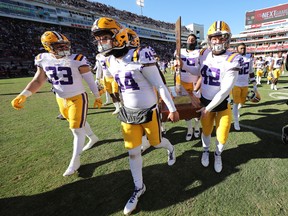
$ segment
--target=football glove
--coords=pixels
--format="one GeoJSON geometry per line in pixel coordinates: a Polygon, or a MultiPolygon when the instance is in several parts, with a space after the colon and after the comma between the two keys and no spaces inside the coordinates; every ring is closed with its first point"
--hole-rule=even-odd
{"type": "Polygon", "coordinates": [[[93,105],[94,108],[98,107],[98,109],[101,109],[102,105],[102,99],[100,98],[96,98],[94,102],[94,107],[93,105]]]}
{"type": "Polygon", "coordinates": [[[23,108],[25,106],[23,105],[26,100],[27,97],[24,95],[18,95],[16,98],[11,101],[11,105],[12,105],[14,109],[19,110],[23,108]]]}

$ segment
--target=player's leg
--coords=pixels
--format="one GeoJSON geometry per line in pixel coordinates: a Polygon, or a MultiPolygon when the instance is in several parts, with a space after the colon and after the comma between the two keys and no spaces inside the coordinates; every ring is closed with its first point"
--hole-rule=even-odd
{"type": "Polygon", "coordinates": [[[87,120],[84,127],[86,135],[87,136],[89,140],[87,144],[84,146],[83,151],[87,150],[93,147],[93,145],[97,143],[99,140],[99,139],[94,133],[91,128],[89,122],[88,124],[87,120]]]}
{"type": "Polygon", "coordinates": [[[205,167],[207,167],[209,164],[209,153],[211,141],[211,134],[213,130],[214,124],[215,112],[211,112],[206,116],[201,118],[202,130],[201,138],[202,142],[203,151],[201,159],[201,164],[205,167]]]}
{"type": "Polygon", "coordinates": [[[86,131],[85,133],[84,125],[86,121],[87,112],[88,108],[88,98],[87,93],[83,93],[83,94],[75,96],[70,98],[64,99],[57,99],[57,100],[59,107],[63,108],[68,110],[68,116],[67,120],[69,121],[69,126],[72,132],[73,136],[73,151],[71,160],[67,169],[64,173],[63,176],[68,176],[73,174],[77,171],[80,166],[80,155],[82,151],[85,141],[85,137],[86,131]]]}
{"type": "Polygon", "coordinates": [[[142,126],[143,126],[148,139],[150,144],[156,148],[163,148],[167,150],[168,154],[168,165],[171,166],[176,162],[175,149],[174,147],[167,138],[162,137],[161,129],[161,125],[159,112],[158,108],[157,108],[153,110],[153,114],[152,119],[150,122],[142,124],[142,126]]]}
{"type": "Polygon", "coordinates": [[[232,118],[230,105],[228,105],[228,109],[218,112],[215,118],[216,122],[216,150],[214,156],[214,168],[217,173],[220,173],[222,170],[222,162],[221,153],[222,153],[224,149],[224,145],[226,144],[228,137],[230,129],[232,118]]]}
{"type": "Polygon", "coordinates": [[[187,128],[186,141],[190,141],[192,138],[193,130],[192,123],[192,119],[189,119],[185,120],[185,121],[187,125],[187,128]]]}
{"type": "Polygon", "coordinates": [[[128,151],[129,155],[129,163],[132,176],[135,187],[134,191],[132,195],[126,204],[124,208],[124,215],[129,214],[136,208],[138,201],[139,197],[144,193],[146,189],[144,184],[143,182],[142,167],[141,144],[142,140],[142,136],[144,131],[141,125],[136,125],[128,124],[121,122],[122,127],[122,131],[124,139],[125,147],[128,151]]]}

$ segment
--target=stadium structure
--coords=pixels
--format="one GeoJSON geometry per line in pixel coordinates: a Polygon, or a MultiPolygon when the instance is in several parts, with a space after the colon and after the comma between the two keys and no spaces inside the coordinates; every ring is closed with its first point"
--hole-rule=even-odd
{"type": "Polygon", "coordinates": [[[247,47],[247,52],[256,55],[262,55],[264,56],[271,52],[274,53],[281,51],[285,54],[288,50],[288,3],[283,4],[267,8],[251,11],[246,12],[245,17],[245,30],[237,35],[233,35],[231,40],[230,47],[231,50],[236,51],[236,48],[239,43],[245,43],[247,47]]]}
{"type": "MultiPolygon", "coordinates": [[[[21,64],[33,64],[34,56],[44,51],[40,42],[40,37],[44,31],[51,30],[59,31],[67,35],[72,44],[72,51],[80,52],[88,57],[89,61],[93,63],[96,53],[95,47],[92,43],[92,39],[90,29],[94,21],[100,17],[105,16],[114,18],[124,26],[133,29],[139,36],[141,40],[141,44],[149,44],[155,49],[160,58],[170,60],[173,56],[175,48],[175,24],[158,21],[152,19],[144,16],[140,16],[126,11],[120,11],[114,8],[101,3],[84,0],[75,1],[73,0],[32,0],[1,0],[0,5],[0,14],[1,18],[0,22],[2,30],[3,39],[0,45],[0,49],[3,54],[0,58],[1,69],[4,63],[6,65],[21,61],[21,64]]],[[[181,29],[182,42],[186,44],[186,39],[190,31],[184,25],[181,29]]]]}

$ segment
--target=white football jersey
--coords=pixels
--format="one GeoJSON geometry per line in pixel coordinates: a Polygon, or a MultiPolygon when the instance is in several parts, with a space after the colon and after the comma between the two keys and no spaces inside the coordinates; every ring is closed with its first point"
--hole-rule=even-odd
{"type": "MultiPolygon", "coordinates": [[[[130,49],[126,55],[121,59],[117,59],[112,56],[109,57],[107,63],[109,71],[111,72],[120,87],[124,104],[125,107],[137,109],[141,108],[141,109],[150,107],[157,103],[157,97],[152,83],[156,81],[162,86],[165,86],[163,82],[159,73],[153,73],[152,80],[149,74],[143,74],[143,64],[149,64],[154,65],[156,61],[153,56],[154,50],[149,47],[141,48],[139,49],[130,49]]],[[[172,102],[165,101],[168,108],[173,106],[174,111],[176,110],[174,105],[168,104],[172,102]]],[[[155,71],[159,71],[158,70],[155,64],[155,70],[155,71]]]]}
{"type": "MultiPolygon", "coordinates": [[[[239,69],[240,70],[243,59],[240,55],[236,53],[232,53],[228,51],[221,55],[213,55],[209,49],[207,49],[199,56],[200,68],[200,72],[202,77],[201,88],[201,93],[203,97],[211,101],[217,93],[223,88],[229,88],[231,91],[234,85],[227,86],[228,83],[222,82],[224,77],[230,81],[237,79],[239,69]]],[[[230,83],[234,84],[233,82],[230,83]]]]}
{"type": "Polygon", "coordinates": [[[265,61],[263,60],[257,60],[256,63],[256,68],[262,70],[264,69],[265,61]]]}
{"type": "Polygon", "coordinates": [[[273,69],[280,69],[282,66],[284,62],[283,63],[283,58],[282,57],[278,58],[280,57],[276,57],[275,56],[274,61],[273,69]]]}
{"type": "Polygon", "coordinates": [[[63,98],[67,98],[84,93],[85,89],[82,82],[82,76],[79,71],[79,67],[84,66],[90,66],[85,56],[78,54],[73,54],[64,58],[56,59],[52,54],[48,53],[43,53],[36,56],[35,61],[35,65],[36,65],[42,68],[49,80],[52,84],[57,97],[63,98]]]}
{"type": "Polygon", "coordinates": [[[182,49],[181,50],[181,57],[183,64],[181,71],[181,81],[188,83],[196,83],[198,79],[198,76],[193,75],[190,73],[197,73],[199,69],[199,52],[200,50],[187,51],[188,50],[184,48],[182,49]]]}
{"type": "Polygon", "coordinates": [[[243,63],[240,71],[239,72],[238,77],[236,81],[235,86],[244,87],[249,85],[249,79],[251,82],[255,81],[255,78],[253,68],[253,59],[250,54],[245,54],[247,55],[242,56],[243,60],[243,63]]]}
{"type": "Polygon", "coordinates": [[[265,58],[265,62],[266,61],[268,66],[270,67],[272,62],[274,58],[270,56],[269,56],[265,58]]]}
{"type": "Polygon", "coordinates": [[[106,58],[104,55],[100,54],[99,53],[96,57],[97,70],[96,71],[96,78],[101,79],[99,78],[106,77],[112,77],[112,75],[107,68],[106,63],[107,56],[106,58]]]}

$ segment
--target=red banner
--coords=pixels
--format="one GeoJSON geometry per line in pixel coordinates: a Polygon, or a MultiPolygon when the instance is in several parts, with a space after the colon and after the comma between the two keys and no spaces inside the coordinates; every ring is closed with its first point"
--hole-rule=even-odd
{"type": "Polygon", "coordinates": [[[288,17],[288,4],[283,4],[281,5],[272,7],[264,9],[254,11],[246,12],[246,20],[245,25],[250,25],[254,26],[258,24],[263,24],[261,23],[269,22],[282,19],[287,19],[288,17]]]}

